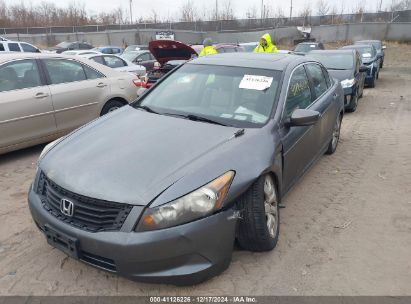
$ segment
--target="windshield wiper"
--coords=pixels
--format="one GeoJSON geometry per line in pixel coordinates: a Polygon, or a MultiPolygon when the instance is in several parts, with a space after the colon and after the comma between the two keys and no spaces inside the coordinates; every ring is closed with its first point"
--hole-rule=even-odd
{"type": "Polygon", "coordinates": [[[230,125],[219,122],[215,120],[200,116],[193,114],[180,114],[166,113],[162,113],[163,115],[167,115],[180,117],[194,121],[197,121],[209,123],[224,126],[230,126],[230,125]]]}
{"type": "Polygon", "coordinates": [[[146,111],[147,112],[155,114],[161,114],[155,111],[150,107],[145,105],[135,105],[135,108],[140,109],[142,109],[146,111]]]}
{"type": "Polygon", "coordinates": [[[348,69],[340,68],[328,68],[326,69],[333,70],[346,70],[348,69]]]}

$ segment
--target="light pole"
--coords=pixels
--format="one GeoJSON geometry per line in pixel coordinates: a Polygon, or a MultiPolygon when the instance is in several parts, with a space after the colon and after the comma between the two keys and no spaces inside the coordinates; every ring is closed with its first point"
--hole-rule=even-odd
{"type": "Polygon", "coordinates": [[[261,19],[264,19],[264,0],[261,0],[261,19]]]}
{"type": "Polygon", "coordinates": [[[133,24],[133,20],[132,9],[132,0],[129,0],[130,15],[130,24],[133,24]]]}
{"type": "Polygon", "coordinates": [[[291,0],[290,9],[290,21],[292,17],[292,15],[293,4],[291,3],[294,1],[291,0]]]}

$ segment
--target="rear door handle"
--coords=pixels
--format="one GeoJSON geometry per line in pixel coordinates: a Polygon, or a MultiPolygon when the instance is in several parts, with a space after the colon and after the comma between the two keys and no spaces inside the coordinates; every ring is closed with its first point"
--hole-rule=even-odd
{"type": "Polygon", "coordinates": [[[103,83],[99,83],[97,86],[97,87],[102,88],[107,86],[107,84],[103,83]]]}
{"type": "Polygon", "coordinates": [[[49,96],[47,93],[45,93],[39,92],[41,93],[37,93],[35,96],[36,99],[41,99],[45,98],[49,96]]]}

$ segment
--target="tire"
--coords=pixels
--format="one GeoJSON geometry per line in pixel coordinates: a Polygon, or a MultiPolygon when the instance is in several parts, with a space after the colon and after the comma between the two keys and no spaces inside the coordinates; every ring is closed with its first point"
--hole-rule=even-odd
{"type": "Polygon", "coordinates": [[[375,88],[376,76],[375,74],[372,80],[369,85],[370,87],[371,88],[375,88]]]}
{"type": "Polygon", "coordinates": [[[362,98],[363,96],[364,86],[364,82],[361,89],[361,92],[359,96],[359,98],[362,98]]]}
{"type": "Polygon", "coordinates": [[[238,206],[242,214],[242,218],[239,222],[237,233],[237,239],[239,246],[247,250],[259,252],[272,250],[277,245],[279,234],[279,221],[280,217],[279,210],[279,199],[276,185],[272,176],[267,174],[260,177],[239,199],[238,206]]]}
{"type": "Polygon", "coordinates": [[[383,67],[384,62],[385,61],[381,60],[380,65],[380,69],[384,68],[383,67]]]}
{"type": "Polygon", "coordinates": [[[340,136],[340,134],[342,118],[341,114],[339,114],[336,121],[334,125],[332,139],[331,139],[327,149],[326,154],[330,155],[334,153],[336,151],[338,144],[340,136]]]}
{"type": "Polygon", "coordinates": [[[357,108],[358,104],[358,98],[359,100],[358,92],[359,88],[357,88],[354,95],[351,100],[350,103],[346,109],[347,112],[355,112],[357,108]]]}
{"type": "Polygon", "coordinates": [[[114,99],[107,102],[104,106],[101,112],[101,116],[105,115],[108,113],[116,110],[125,105],[124,104],[124,103],[118,100],[114,99]]]}

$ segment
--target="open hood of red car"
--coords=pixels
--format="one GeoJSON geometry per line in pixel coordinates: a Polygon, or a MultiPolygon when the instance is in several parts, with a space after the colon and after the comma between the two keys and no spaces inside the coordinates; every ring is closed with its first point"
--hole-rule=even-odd
{"type": "Polygon", "coordinates": [[[168,40],[157,40],[149,42],[149,49],[152,54],[161,65],[171,60],[188,60],[192,58],[192,55],[197,55],[195,50],[189,46],[183,43],[178,41],[168,40]]]}

